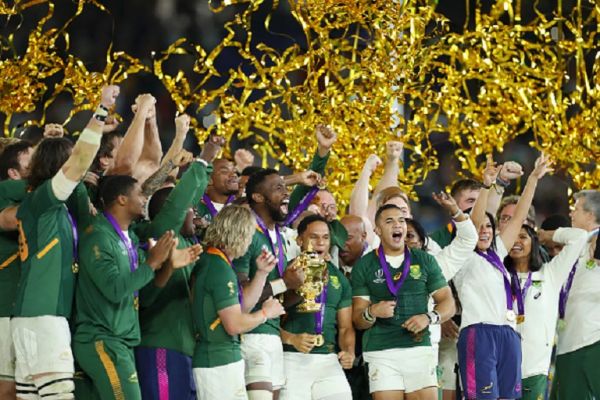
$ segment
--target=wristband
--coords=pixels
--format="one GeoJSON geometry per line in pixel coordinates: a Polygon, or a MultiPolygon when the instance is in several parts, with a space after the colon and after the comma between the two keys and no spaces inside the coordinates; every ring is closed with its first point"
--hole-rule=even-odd
{"type": "Polygon", "coordinates": [[[109,108],[105,107],[103,104],[99,104],[97,109],[96,112],[97,114],[99,109],[103,111],[108,115],[109,111],[109,108]]]}
{"type": "Polygon", "coordinates": [[[367,322],[372,323],[374,322],[376,318],[370,313],[370,306],[369,306],[364,310],[363,315],[363,319],[367,322]]]}
{"type": "Polygon", "coordinates": [[[208,167],[208,165],[207,161],[199,157],[198,157],[194,159],[196,160],[195,161],[200,163],[204,165],[206,167],[208,167]]]}
{"type": "Polygon", "coordinates": [[[482,188],[485,189],[489,190],[491,187],[491,185],[485,185],[483,182],[482,184],[482,188]]]}
{"type": "Polygon", "coordinates": [[[105,123],[107,116],[99,115],[101,114],[94,113],[93,116],[93,118],[100,122],[105,123]]]}
{"type": "Polygon", "coordinates": [[[455,220],[456,219],[462,214],[462,210],[459,209],[461,208],[459,208],[456,213],[451,216],[451,219],[455,220]]]}
{"type": "Polygon", "coordinates": [[[502,195],[504,192],[505,191],[505,187],[502,186],[497,183],[493,183],[492,186],[497,194],[500,195],[502,195]]]}
{"type": "Polygon", "coordinates": [[[496,179],[496,184],[504,188],[508,187],[510,185],[510,181],[509,180],[505,180],[501,178],[498,176],[496,179]]]}
{"type": "Polygon", "coordinates": [[[427,313],[426,315],[429,320],[430,325],[436,325],[440,323],[441,319],[441,318],[438,312],[434,310],[432,311],[427,313]]]}
{"type": "Polygon", "coordinates": [[[283,279],[279,279],[268,282],[270,285],[272,290],[273,296],[283,293],[287,291],[287,287],[283,279]]]}

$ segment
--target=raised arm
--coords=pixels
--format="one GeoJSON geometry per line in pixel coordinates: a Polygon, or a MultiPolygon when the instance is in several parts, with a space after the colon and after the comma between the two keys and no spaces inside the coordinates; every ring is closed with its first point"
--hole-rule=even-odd
{"type": "Polygon", "coordinates": [[[539,230],[538,234],[541,244],[547,244],[551,242],[565,245],[562,249],[544,268],[544,275],[547,276],[552,283],[552,286],[558,289],[565,283],[573,266],[578,259],[588,240],[588,232],[582,229],[574,228],[560,228],[555,231],[549,231],[539,230]]]}
{"type": "Polygon", "coordinates": [[[543,153],[542,153],[535,163],[535,167],[529,176],[522,194],[516,206],[514,215],[500,236],[506,249],[511,249],[520,231],[522,225],[525,220],[534,196],[538,181],[548,172],[552,171],[550,158],[543,153]]]}
{"type": "Polygon", "coordinates": [[[488,155],[486,159],[486,166],[483,175],[483,185],[471,212],[471,218],[476,229],[479,229],[485,220],[486,214],[485,215],[491,186],[495,181],[502,166],[495,163],[491,155],[488,155]]]}
{"type": "MultiPolygon", "coordinates": [[[[332,147],[337,140],[337,136],[334,130],[330,127],[322,125],[318,125],[315,133],[318,145],[317,150],[309,167],[309,171],[313,171],[323,177],[325,174],[325,170],[330,153],[332,147]]],[[[305,195],[310,191],[310,187],[301,184],[296,186],[290,196],[289,209],[292,210],[297,206],[305,195]]]]}
{"type": "Polygon", "coordinates": [[[487,205],[487,209],[486,211],[493,215],[496,215],[504,193],[505,188],[509,186],[511,180],[517,179],[523,175],[523,170],[521,165],[513,161],[508,161],[503,164],[496,181],[493,184],[493,190],[490,190],[487,205]]]}
{"type": "Polygon", "coordinates": [[[367,212],[368,219],[371,225],[375,226],[374,219],[376,211],[376,196],[383,190],[389,187],[398,186],[398,176],[400,169],[399,163],[401,159],[403,148],[403,142],[390,141],[386,143],[386,160],[384,168],[384,172],[382,177],[376,186],[369,202],[367,212]]]}
{"type": "Polygon", "coordinates": [[[154,104],[149,111],[144,124],[144,145],[140,157],[133,173],[135,178],[142,182],[155,172],[160,165],[160,161],[163,155],[162,149],[162,145],[160,142],[160,135],[158,131],[158,124],[156,121],[156,104],[154,104]]]}
{"type": "Polygon", "coordinates": [[[440,194],[433,193],[434,200],[439,204],[452,216],[456,226],[456,236],[448,246],[447,246],[439,253],[435,257],[439,264],[445,279],[449,281],[462,267],[477,244],[478,236],[476,228],[468,217],[460,210],[453,197],[442,191],[440,194]]]}
{"type": "Polygon", "coordinates": [[[181,114],[175,118],[175,136],[172,142],[170,147],[161,162],[161,166],[167,162],[172,159],[183,149],[183,145],[188,131],[190,126],[190,117],[186,114],[181,114]]]}
{"type": "Polygon", "coordinates": [[[144,144],[144,132],[145,122],[148,114],[155,103],[155,98],[149,94],[142,94],[136,98],[136,101],[132,108],[135,112],[134,117],[123,139],[123,141],[117,152],[114,165],[111,169],[107,171],[107,175],[115,175],[119,174],[128,175],[133,175],[135,167],[141,155],[144,144]]]}

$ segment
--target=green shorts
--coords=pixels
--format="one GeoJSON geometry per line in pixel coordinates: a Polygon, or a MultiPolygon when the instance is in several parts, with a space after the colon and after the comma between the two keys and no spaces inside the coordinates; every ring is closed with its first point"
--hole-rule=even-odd
{"type": "Polygon", "coordinates": [[[138,381],[133,350],[120,342],[109,340],[101,340],[91,343],[73,343],[73,351],[78,364],[93,383],[94,389],[102,400],[141,400],[141,393],[138,381]]]}
{"type": "Polygon", "coordinates": [[[546,393],[548,381],[548,376],[544,375],[535,375],[522,380],[522,396],[521,400],[544,400],[546,393]]]}
{"type": "Polygon", "coordinates": [[[556,370],[552,385],[551,400],[569,400],[573,399],[582,400],[586,400],[594,398],[600,398],[600,368],[597,366],[600,359],[600,341],[572,352],[556,356],[556,370]]]}

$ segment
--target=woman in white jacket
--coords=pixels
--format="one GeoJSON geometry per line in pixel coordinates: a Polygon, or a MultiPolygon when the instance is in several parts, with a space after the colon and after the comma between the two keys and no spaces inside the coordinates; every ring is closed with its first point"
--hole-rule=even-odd
{"type": "Polygon", "coordinates": [[[545,396],[552,350],[558,316],[558,306],[560,291],[585,244],[588,236],[585,230],[574,228],[560,228],[555,231],[540,231],[540,238],[548,239],[564,246],[561,252],[549,262],[542,264],[540,249],[540,241],[536,233],[531,227],[523,225],[519,234],[504,263],[512,278],[513,289],[516,294],[517,329],[522,339],[522,400],[536,400],[545,396]]]}

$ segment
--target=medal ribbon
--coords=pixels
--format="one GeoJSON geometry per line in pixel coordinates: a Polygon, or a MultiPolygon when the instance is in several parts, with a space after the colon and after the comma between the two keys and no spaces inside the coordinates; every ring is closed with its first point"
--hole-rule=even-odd
{"type": "Polygon", "coordinates": [[[78,243],[79,239],[78,235],[77,224],[73,216],[69,210],[67,208],[67,217],[71,226],[72,230],[73,238],[73,253],[74,263],[78,263],[79,260],[78,255],[78,243]]]}
{"type": "Polygon", "coordinates": [[[301,213],[305,211],[316,196],[319,190],[317,186],[311,188],[307,194],[306,194],[290,214],[289,212],[283,224],[283,225],[288,226],[292,224],[299,217],[301,213]]]}
{"type": "Polygon", "coordinates": [[[283,247],[283,240],[280,234],[279,229],[277,225],[275,225],[275,230],[277,239],[278,251],[275,251],[275,246],[271,239],[271,238],[265,223],[256,213],[255,216],[258,227],[261,229],[260,230],[266,237],[271,248],[272,254],[277,255],[278,261],[278,266],[279,276],[282,277],[285,266],[285,257],[283,247]]]}
{"type": "MultiPolygon", "coordinates": [[[[208,195],[204,194],[202,198],[202,200],[207,207],[207,208],[209,212],[213,218],[218,214],[218,212],[212,201],[208,195]]],[[[227,205],[234,201],[235,197],[236,196],[233,195],[229,196],[225,204],[226,205],[227,205]]]]}
{"type": "Polygon", "coordinates": [[[525,309],[524,305],[528,290],[532,285],[532,272],[529,272],[526,282],[523,288],[521,288],[520,281],[518,275],[515,273],[512,274],[513,291],[514,291],[517,303],[518,315],[523,317],[525,314],[525,309]]]}
{"type": "MultiPolygon", "coordinates": [[[[234,270],[233,264],[226,254],[219,249],[214,247],[210,247],[205,251],[209,254],[215,255],[221,258],[234,270]]],[[[238,289],[238,299],[241,307],[243,307],[243,294],[242,287],[239,281],[239,280],[236,279],[236,281],[238,289]]]]}
{"type": "Polygon", "coordinates": [[[513,311],[513,298],[511,282],[509,278],[508,273],[503,263],[500,258],[495,251],[489,249],[486,254],[476,249],[476,253],[482,257],[498,270],[499,270],[503,277],[506,299],[506,305],[507,311],[513,311]]]}
{"type": "Polygon", "coordinates": [[[573,283],[574,277],[577,269],[578,261],[576,261],[572,267],[567,280],[561,289],[559,299],[559,319],[563,320],[565,316],[566,306],[571,288],[573,283]]]}
{"type": "Polygon", "coordinates": [[[328,287],[328,280],[326,284],[325,284],[321,293],[319,296],[320,309],[315,315],[315,332],[318,336],[323,333],[323,327],[324,319],[326,308],[327,297],[328,287]]]}
{"type": "Polygon", "coordinates": [[[380,265],[384,273],[386,279],[386,283],[389,290],[396,297],[405,280],[408,275],[410,267],[411,260],[410,256],[410,252],[407,246],[405,246],[404,255],[404,260],[402,266],[402,275],[400,279],[397,283],[394,283],[393,277],[391,275],[390,268],[385,256],[384,250],[381,244],[377,251],[378,256],[380,265]]]}
{"type": "MultiPolygon", "coordinates": [[[[134,249],[132,241],[127,238],[121,229],[117,222],[112,215],[105,211],[103,214],[112,226],[126,248],[128,254],[130,266],[130,271],[133,272],[137,269],[138,265],[138,255],[136,249],[134,249]]],[[[134,296],[137,300],[138,296],[138,292],[137,289],[134,293],[134,296]]]]}

